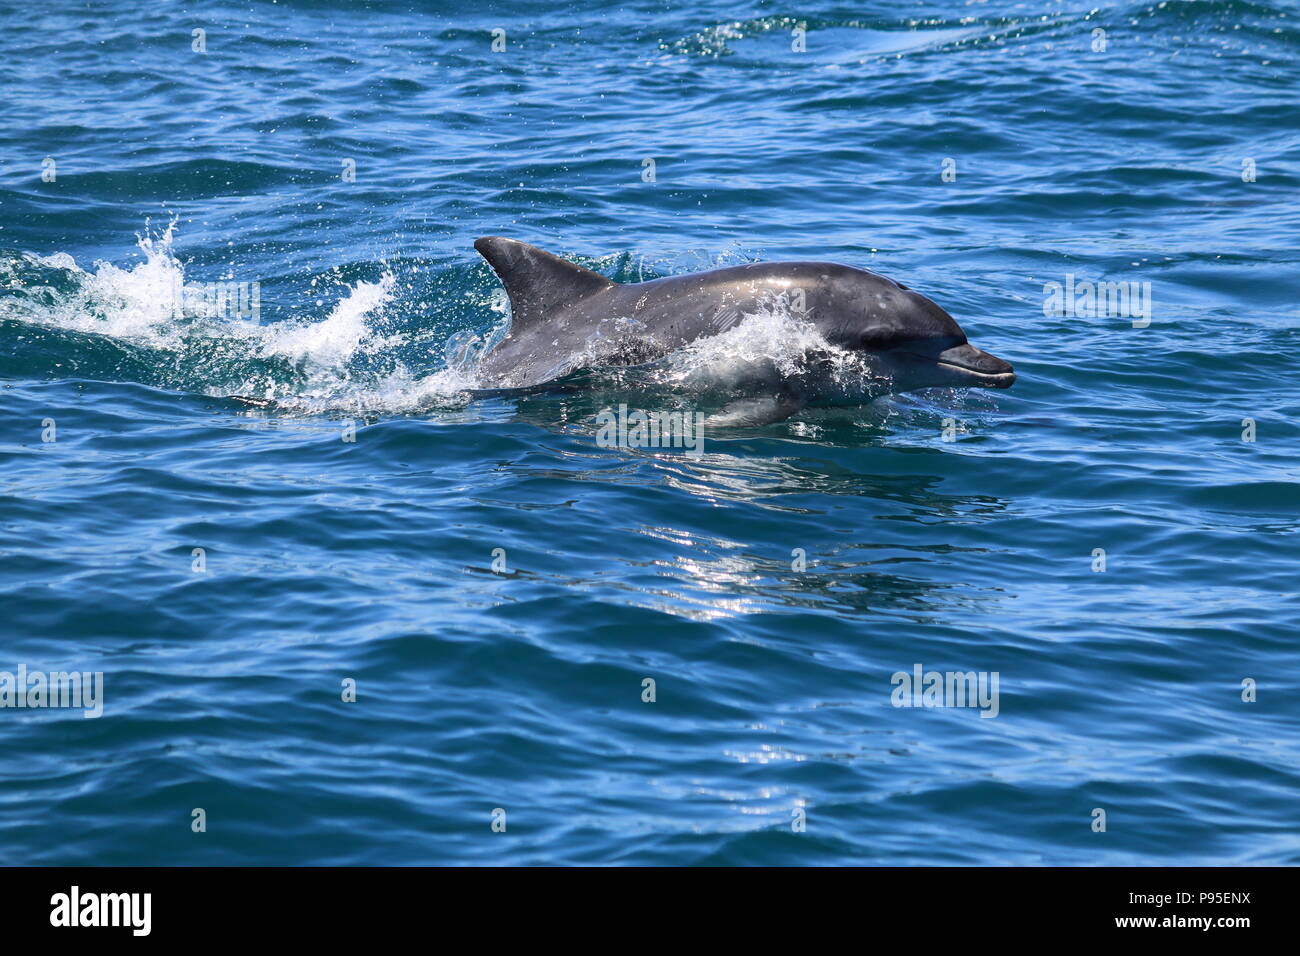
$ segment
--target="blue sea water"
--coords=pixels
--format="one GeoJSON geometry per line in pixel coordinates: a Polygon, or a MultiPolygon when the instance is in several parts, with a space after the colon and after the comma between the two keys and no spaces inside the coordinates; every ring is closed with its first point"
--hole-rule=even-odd
{"type": "MultiPolygon", "coordinates": [[[[1286,1],[828,3],[428,4],[300,0],[99,5],[56,1],[0,6],[0,670],[103,672],[102,717],[67,709],[0,708],[0,849],[7,864],[1252,864],[1300,862],[1299,553],[1300,6],[1286,1]],[[625,282],[756,260],[828,259],[881,272],[931,296],[1020,375],[1011,391],[928,390],[757,428],[708,431],[703,455],[601,446],[595,414],[637,394],[578,393],[468,400],[473,348],[504,330],[497,281],[471,244],[488,233],[528,240],[625,282]],[[895,673],[996,672],[997,717],[970,707],[894,707],[895,673]],[[1122,315],[1048,314],[1046,286],[1073,281],[1150,283],[1150,324],[1122,315]],[[234,283],[256,316],[221,307],[213,283],[234,283]],[[226,395],[272,399],[251,410],[226,395]]],[[[780,353],[783,327],[752,317],[738,339],[780,353]]]]}

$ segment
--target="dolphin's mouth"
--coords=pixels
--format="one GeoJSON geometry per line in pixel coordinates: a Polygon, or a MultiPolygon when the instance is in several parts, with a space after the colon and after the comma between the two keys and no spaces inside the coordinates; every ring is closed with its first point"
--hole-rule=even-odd
{"type": "Polygon", "coordinates": [[[1016,377],[1013,367],[1009,363],[967,343],[962,344],[942,351],[931,359],[947,372],[955,374],[961,383],[978,387],[1009,388],[1014,384],[1016,377]]]}
{"type": "Polygon", "coordinates": [[[1001,388],[1010,388],[1016,380],[1015,372],[995,373],[984,373],[946,362],[938,362],[936,366],[955,372],[969,384],[980,387],[1001,388]]]}

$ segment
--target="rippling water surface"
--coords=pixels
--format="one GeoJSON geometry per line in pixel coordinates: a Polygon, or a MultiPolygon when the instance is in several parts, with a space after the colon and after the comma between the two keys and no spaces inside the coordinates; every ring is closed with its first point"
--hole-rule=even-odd
{"type": "MultiPolygon", "coordinates": [[[[1297,863],[1300,370],[1296,274],[1300,251],[1300,8],[1289,2],[802,4],[489,5],[315,2],[82,5],[59,2],[0,6],[0,671],[103,671],[103,717],[71,710],[0,709],[0,844],[9,863],[959,863],[1297,863]],[[514,235],[626,282],[761,259],[829,259],[876,270],[929,294],[1020,375],[1010,392],[929,391],[707,436],[703,456],[600,447],[593,424],[610,391],[469,401],[474,349],[505,330],[496,279],[471,246],[483,234],[514,235]],[[998,673],[998,710],[893,707],[892,674],[924,670],[998,673]],[[1151,283],[1150,325],[1120,315],[1047,315],[1044,286],[1068,278],[1151,283]],[[258,287],[256,322],[205,296],[215,282],[258,287]],[[230,393],[272,401],[249,410],[230,393]]],[[[778,357],[794,335],[758,317],[734,331],[732,346],[778,357]]]]}

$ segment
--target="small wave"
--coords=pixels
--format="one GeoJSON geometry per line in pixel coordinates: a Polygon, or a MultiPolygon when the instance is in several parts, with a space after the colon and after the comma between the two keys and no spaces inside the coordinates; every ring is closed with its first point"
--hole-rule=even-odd
{"type": "Polygon", "coordinates": [[[737,56],[765,59],[776,58],[789,62],[786,56],[795,48],[791,44],[801,42],[800,53],[806,61],[819,64],[855,62],[873,58],[894,57],[933,49],[960,46],[986,39],[1020,35],[1024,29],[1041,29],[1043,24],[1016,20],[978,20],[973,17],[865,21],[856,19],[840,20],[807,17],[769,16],[724,23],[661,45],[662,50],[676,54],[717,58],[737,56]]]}
{"type": "MultiPolygon", "coordinates": [[[[146,230],[136,240],[145,261],[124,268],[102,260],[86,271],[69,255],[38,256],[26,253],[0,258],[0,319],[31,327],[92,336],[152,357],[146,364],[154,370],[146,384],[216,396],[237,394],[274,402],[281,410],[309,414],[345,411],[409,413],[434,407],[463,405],[474,384],[472,370],[463,364],[431,369],[413,366],[404,351],[414,337],[408,332],[384,332],[384,320],[398,293],[399,278],[387,267],[375,281],[360,279],[342,285],[341,294],[323,320],[306,313],[268,324],[230,315],[230,300],[209,294],[210,284],[187,282],[183,264],[174,254],[175,220],[159,231],[146,230]]],[[[140,379],[140,362],[127,369],[116,367],[91,369],[87,377],[140,379]]],[[[316,277],[310,284],[323,295],[315,304],[323,305],[326,277],[316,277]]],[[[76,349],[79,343],[70,339],[66,347],[76,349]]]]}

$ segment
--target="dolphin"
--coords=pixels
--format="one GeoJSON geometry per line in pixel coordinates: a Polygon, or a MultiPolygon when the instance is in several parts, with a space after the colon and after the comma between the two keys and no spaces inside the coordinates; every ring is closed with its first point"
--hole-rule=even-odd
{"type": "Polygon", "coordinates": [[[845,265],[814,261],[756,263],[624,285],[522,241],[491,235],[474,243],[504,285],[511,307],[510,332],[483,357],[477,372],[486,392],[537,391],[580,369],[644,365],[725,330],[776,301],[813,325],[829,349],[858,358],[870,374],[836,382],[826,355],[812,356],[801,373],[781,375],[773,369],[767,379],[749,383],[756,393],[737,399],[709,420],[715,424],[763,424],[782,420],[809,406],[862,404],[884,394],[938,386],[1008,388],[1016,381],[1012,365],[970,344],[958,323],[932,300],[883,275],[845,265]]]}

